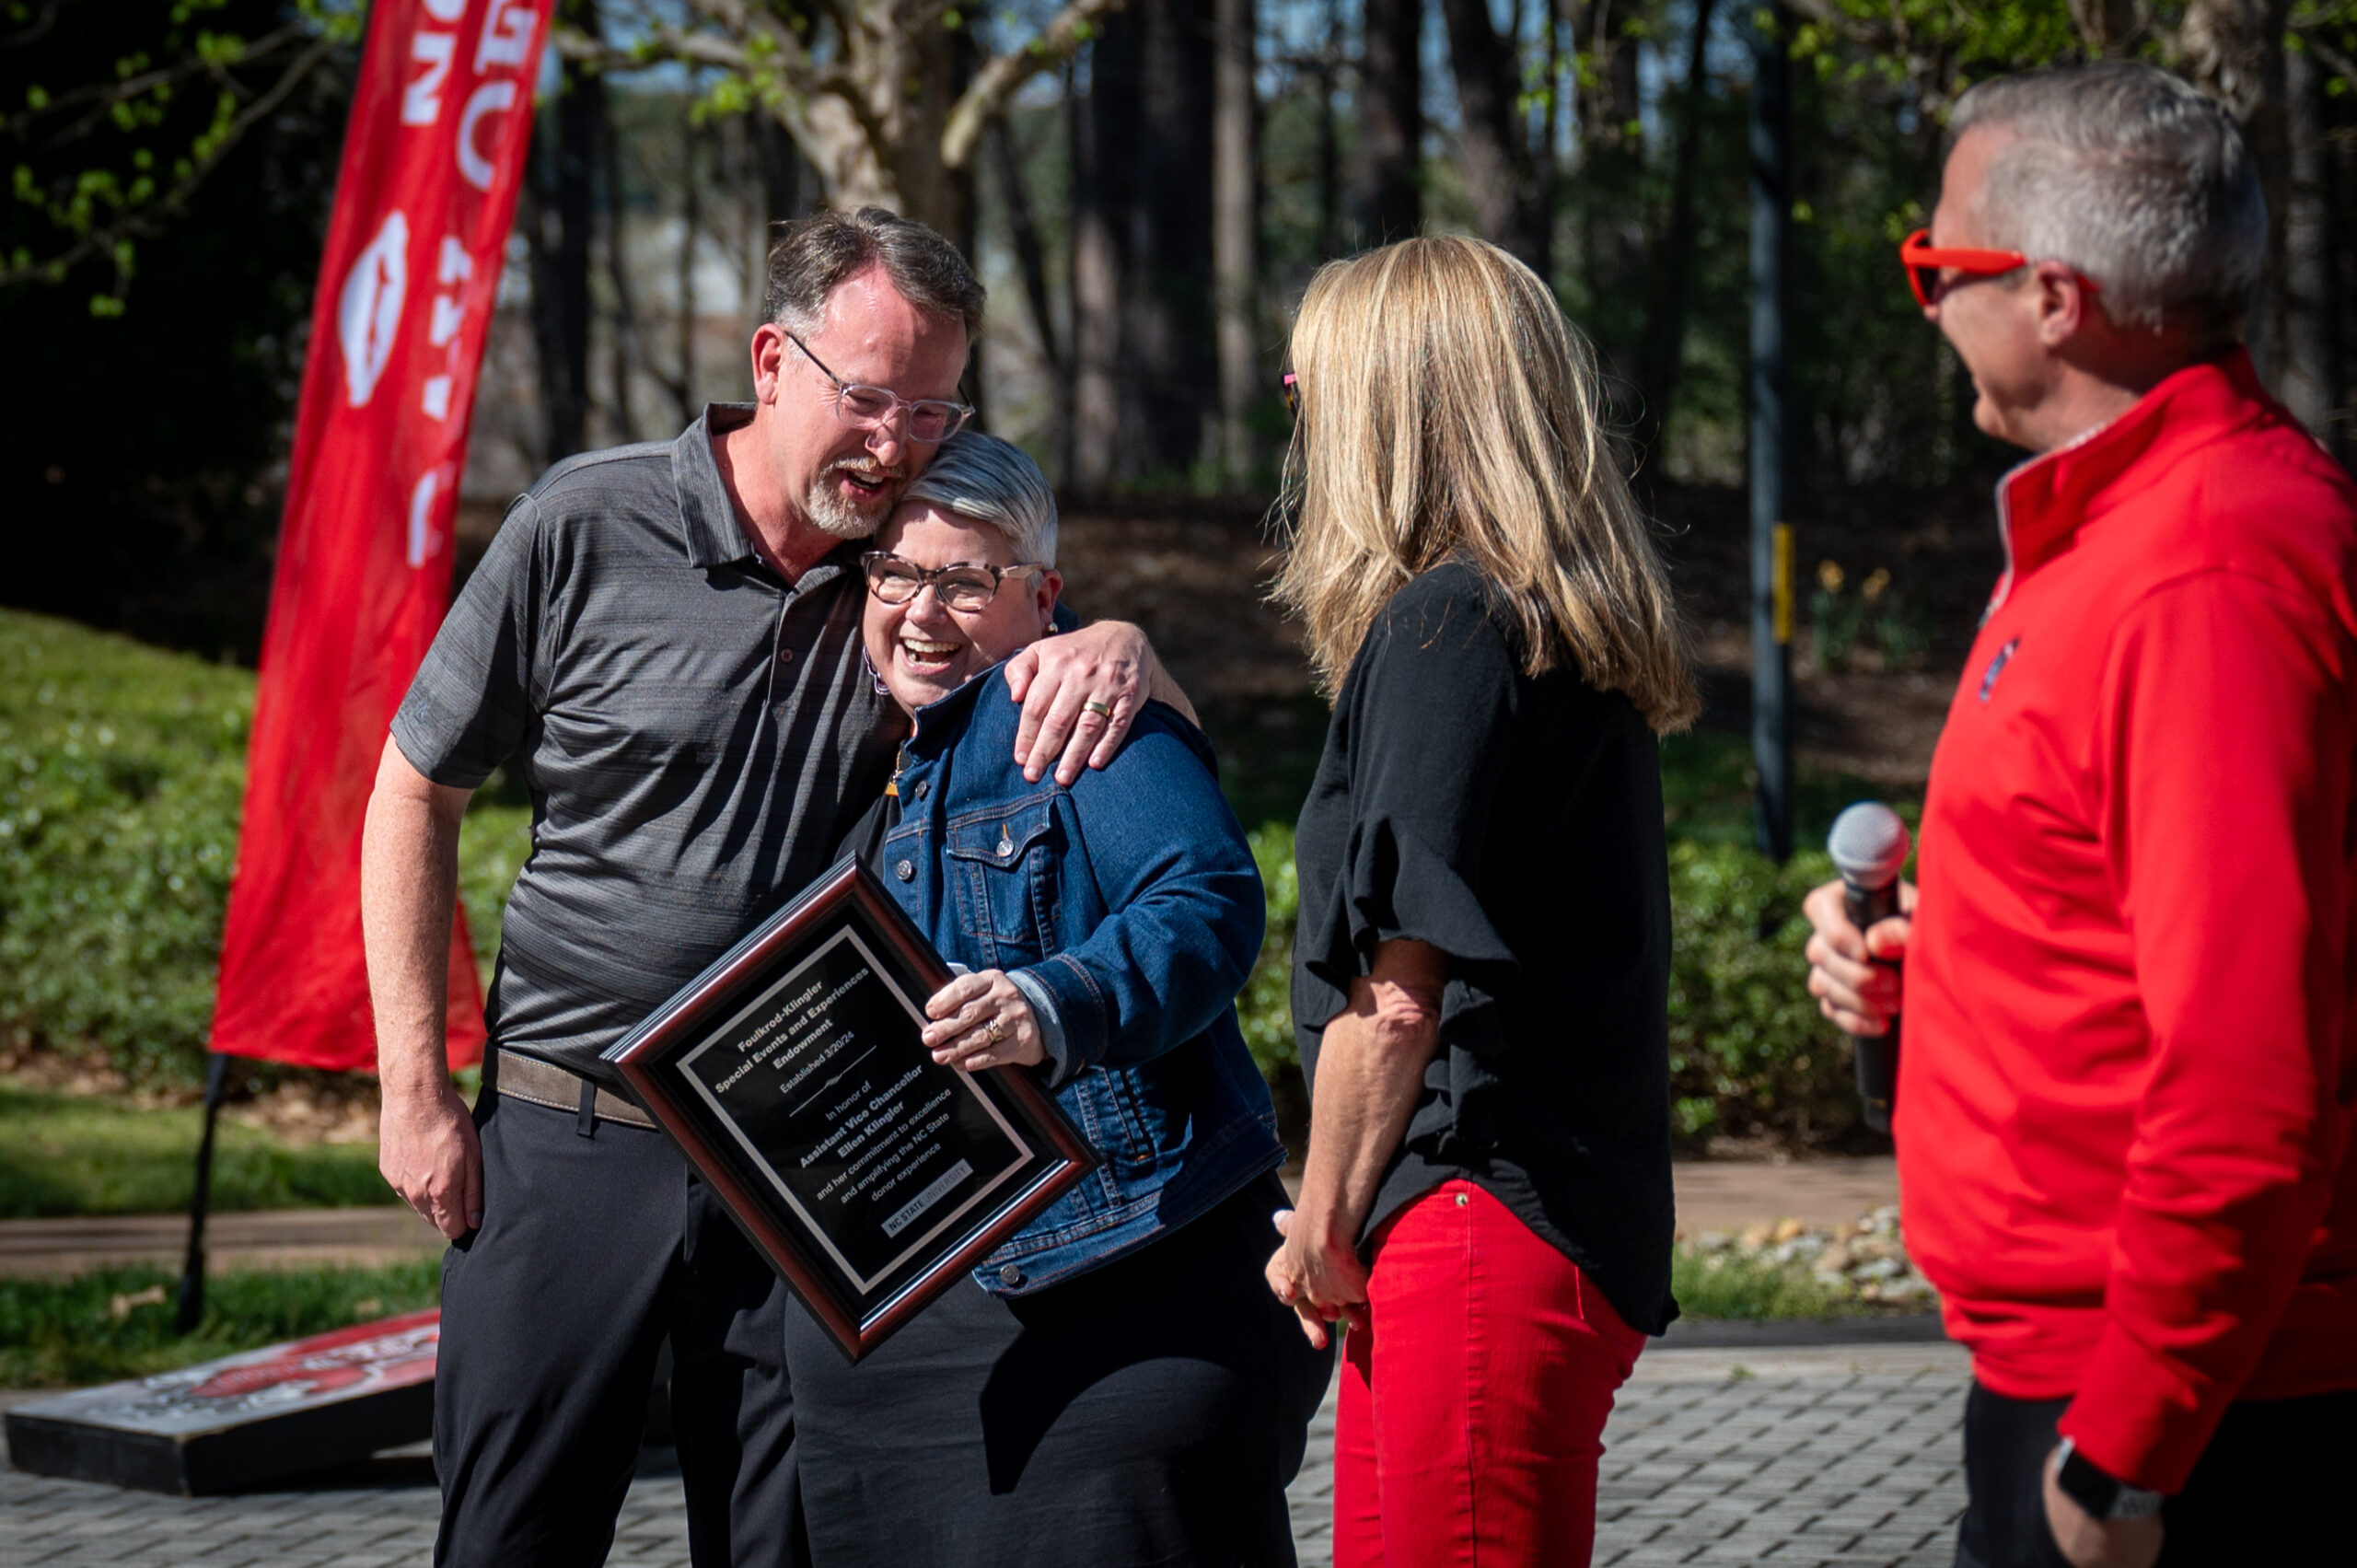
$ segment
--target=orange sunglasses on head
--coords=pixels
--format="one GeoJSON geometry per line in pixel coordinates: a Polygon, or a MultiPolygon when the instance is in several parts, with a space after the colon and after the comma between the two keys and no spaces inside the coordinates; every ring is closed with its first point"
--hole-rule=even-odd
{"type": "MultiPolygon", "coordinates": [[[[2019,251],[1965,248],[1934,248],[1928,243],[1929,228],[1919,228],[1900,243],[1899,253],[1911,290],[1920,306],[1928,308],[1936,304],[1945,290],[1939,274],[1944,270],[1952,270],[1968,278],[2003,275],[2028,264],[2030,259],[2019,251]]],[[[2077,273],[2081,285],[2090,293],[2098,292],[2095,281],[2077,273]]]]}

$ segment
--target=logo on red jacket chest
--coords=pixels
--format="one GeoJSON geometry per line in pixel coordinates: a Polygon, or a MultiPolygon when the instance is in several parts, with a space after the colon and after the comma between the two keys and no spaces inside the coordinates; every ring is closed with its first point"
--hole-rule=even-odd
{"type": "Polygon", "coordinates": [[[2018,648],[2021,639],[2017,635],[2007,642],[1996,651],[1986,668],[1978,693],[1979,701],[1984,703],[1988,703],[1999,679],[2018,648]]]}

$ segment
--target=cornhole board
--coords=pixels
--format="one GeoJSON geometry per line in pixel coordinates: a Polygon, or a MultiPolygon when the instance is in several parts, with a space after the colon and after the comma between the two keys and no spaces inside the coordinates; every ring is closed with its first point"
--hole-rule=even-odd
{"type": "Polygon", "coordinates": [[[148,1377],[84,1389],[16,1406],[5,1414],[9,1456],[15,1467],[29,1472],[182,1495],[199,1495],[238,1490],[430,1437],[440,1312],[427,1309],[250,1352],[148,1377]]]}

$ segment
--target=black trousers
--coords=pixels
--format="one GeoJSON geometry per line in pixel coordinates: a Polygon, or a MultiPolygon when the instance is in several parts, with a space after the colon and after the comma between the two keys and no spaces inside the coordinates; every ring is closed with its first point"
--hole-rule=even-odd
{"type": "MultiPolygon", "coordinates": [[[[2316,1543],[2341,1540],[2343,1490],[2357,1472],[2357,1389],[2290,1400],[2240,1401],[2230,1407],[2183,1490],[2164,1503],[2165,1539],[2158,1568],[2289,1564],[2328,1561],[2344,1546],[2319,1551],[2316,1543]]],[[[1997,1395],[1976,1382],[1968,1396],[1965,1425],[1965,1466],[1969,1496],[1955,1559],[1959,1568],[2069,1568],[2045,1520],[2042,1477],[2067,1400],[2020,1400],[1997,1395]]]]}
{"type": "Polygon", "coordinates": [[[435,1562],[461,1568],[570,1568],[604,1562],[638,1455],[658,1352],[667,1337],[673,1347],[672,1417],[685,1491],[691,1556],[698,1567],[795,1568],[806,1561],[795,1467],[793,1400],[782,1353],[787,1292],[663,1133],[600,1121],[586,1137],[577,1116],[489,1093],[478,1112],[484,1167],[484,1225],[445,1255],[434,1446],[444,1501],[435,1562]]]}
{"type": "Polygon", "coordinates": [[[800,1462],[813,1562],[828,1568],[1289,1568],[1295,1562],[1284,1491],[1305,1459],[1307,1429],[1332,1374],[1332,1352],[1310,1349],[1293,1313],[1273,1301],[1261,1272],[1278,1240],[1268,1217],[1287,1200],[1273,1176],[1139,1251],[1031,1295],[999,1299],[964,1279],[854,1367],[799,1305],[786,1314],[786,1349],[795,1375],[800,1462]]]}

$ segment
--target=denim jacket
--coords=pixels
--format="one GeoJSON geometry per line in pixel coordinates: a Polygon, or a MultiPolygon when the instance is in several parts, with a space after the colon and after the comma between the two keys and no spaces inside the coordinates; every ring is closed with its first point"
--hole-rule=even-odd
{"type": "Polygon", "coordinates": [[[1012,759],[1019,710],[996,668],[920,712],[898,784],[903,817],[882,844],[883,881],[946,961],[1005,971],[1054,1015],[1042,1018],[1051,1061],[1037,1069],[1102,1162],[974,1272],[993,1295],[1025,1295],[1105,1263],[1196,1217],[1283,1160],[1270,1096],[1243,1040],[1233,1005],[1259,954],[1265,917],[1261,884],[1242,831],[1218,788],[1207,743],[1167,707],[1148,704],[1109,768],[1087,771],[1074,786],[1027,782],[1012,759]]]}

